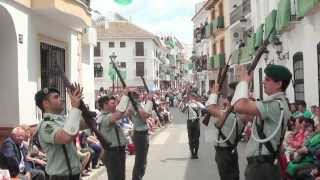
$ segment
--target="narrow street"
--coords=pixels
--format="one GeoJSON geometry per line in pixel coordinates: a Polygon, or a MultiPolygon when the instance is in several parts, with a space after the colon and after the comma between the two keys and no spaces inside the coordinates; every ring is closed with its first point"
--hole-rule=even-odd
{"type": "MultiPolygon", "coordinates": [[[[213,149],[213,143],[215,136],[215,129],[211,122],[208,127],[201,125],[201,130],[199,154],[199,159],[191,160],[188,148],[188,142],[186,126],[186,115],[182,113],[176,108],[172,108],[171,111],[174,117],[173,122],[167,128],[163,129],[155,135],[151,137],[148,159],[147,169],[144,180],[197,180],[219,180],[219,177],[216,165],[214,161],[215,152],[213,149]]],[[[243,155],[244,148],[244,144],[240,144],[238,149],[239,151],[239,159],[241,175],[241,180],[243,180],[243,174],[245,166],[245,163],[243,155]]],[[[126,175],[127,175],[126,179],[130,180],[134,162],[134,156],[127,155],[126,175]]],[[[102,179],[106,179],[106,172],[105,175],[102,179]]]]}

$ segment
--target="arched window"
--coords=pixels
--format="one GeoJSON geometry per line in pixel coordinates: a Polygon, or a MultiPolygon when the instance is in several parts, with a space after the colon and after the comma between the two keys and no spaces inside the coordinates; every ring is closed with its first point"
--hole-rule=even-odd
{"type": "Polygon", "coordinates": [[[303,56],[302,52],[298,52],[294,54],[293,59],[293,69],[294,77],[293,81],[295,97],[295,101],[304,100],[305,96],[304,95],[304,75],[303,60],[303,56]]]}

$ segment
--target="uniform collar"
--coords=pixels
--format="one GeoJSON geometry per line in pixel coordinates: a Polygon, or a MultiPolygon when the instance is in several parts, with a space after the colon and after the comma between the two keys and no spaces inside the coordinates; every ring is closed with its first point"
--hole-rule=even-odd
{"type": "Polygon", "coordinates": [[[64,120],[63,119],[63,115],[56,114],[50,113],[44,113],[43,118],[48,118],[57,120],[58,119],[64,120]]]}
{"type": "Polygon", "coordinates": [[[265,100],[266,101],[270,101],[276,99],[280,99],[285,98],[285,96],[284,92],[280,92],[276,93],[272,95],[266,97],[265,100]]]}

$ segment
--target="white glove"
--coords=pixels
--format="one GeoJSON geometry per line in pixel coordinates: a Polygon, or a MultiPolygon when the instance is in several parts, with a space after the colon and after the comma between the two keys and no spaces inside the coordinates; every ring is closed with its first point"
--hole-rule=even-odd
{"type": "Polygon", "coordinates": [[[214,93],[210,94],[210,95],[206,103],[206,106],[212,105],[216,105],[218,100],[218,95],[214,93]]]}
{"type": "Polygon", "coordinates": [[[81,117],[81,112],[80,110],[76,108],[72,108],[69,112],[69,114],[66,119],[64,125],[63,129],[70,135],[72,135],[72,136],[77,134],[79,130],[79,128],[81,117]]]}
{"type": "Polygon", "coordinates": [[[153,104],[151,100],[149,100],[145,103],[147,104],[144,106],[144,111],[149,114],[153,113],[152,112],[153,104]]]}
{"type": "Polygon", "coordinates": [[[248,86],[248,82],[246,81],[240,81],[236,87],[236,89],[233,97],[231,103],[232,107],[239,99],[248,98],[248,91],[249,93],[248,86]]]}
{"type": "Polygon", "coordinates": [[[119,103],[116,108],[117,111],[121,112],[125,112],[127,108],[129,100],[129,97],[125,95],[124,94],[121,98],[120,102],[119,103]]]}

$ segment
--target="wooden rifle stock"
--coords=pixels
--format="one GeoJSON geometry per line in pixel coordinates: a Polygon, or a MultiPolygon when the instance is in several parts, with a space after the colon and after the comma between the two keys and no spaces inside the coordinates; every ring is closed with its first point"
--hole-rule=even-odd
{"type": "MultiPolygon", "coordinates": [[[[157,106],[154,99],[152,97],[152,100],[151,100],[153,104],[153,108],[156,113],[157,116],[160,121],[162,121],[162,118],[160,114],[157,109],[157,106]]],[[[149,93],[149,89],[143,76],[140,76],[144,85],[145,90],[146,88],[147,93],[149,93]]]]}
{"type": "MultiPolygon", "coordinates": [[[[106,150],[111,144],[108,140],[105,139],[97,128],[97,125],[95,120],[96,114],[95,112],[89,110],[86,106],[83,100],[81,98],[79,109],[80,109],[82,113],[82,117],[83,117],[85,122],[90,129],[94,132],[101,144],[104,149],[106,150]]],[[[71,83],[67,77],[65,76],[64,72],[61,67],[57,63],[56,66],[56,70],[58,71],[57,73],[62,79],[63,83],[67,89],[69,89],[71,92],[75,90],[75,88],[71,83]]]]}
{"type": "MultiPolygon", "coordinates": [[[[227,62],[224,68],[220,67],[218,73],[217,82],[219,85],[219,91],[220,91],[227,75],[228,69],[229,71],[229,66],[231,65],[229,65],[232,55],[232,53],[229,57],[227,62]]],[[[205,126],[208,126],[210,120],[210,116],[211,116],[209,112],[208,112],[203,119],[202,122],[205,126]]]]}

